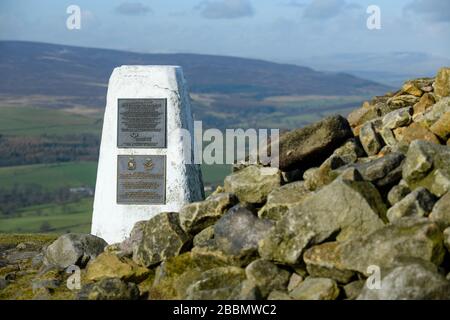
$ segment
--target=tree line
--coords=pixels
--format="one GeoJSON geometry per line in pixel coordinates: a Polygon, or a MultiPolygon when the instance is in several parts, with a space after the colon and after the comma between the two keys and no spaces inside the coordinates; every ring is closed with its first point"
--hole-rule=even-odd
{"type": "Polygon", "coordinates": [[[31,206],[43,204],[54,203],[63,205],[69,203],[78,201],[87,195],[71,192],[70,187],[62,187],[56,190],[49,190],[39,185],[31,184],[25,185],[15,185],[11,188],[0,188],[0,216],[7,217],[12,217],[17,216],[20,209],[31,206]]]}
{"type": "Polygon", "coordinates": [[[62,136],[44,135],[37,137],[0,136],[0,167],[50,163],[77,161],[97,161],[100,143],[100,139],[97,135],[89,134],[82,134],[78,135],[64,135],[62,136]]]}

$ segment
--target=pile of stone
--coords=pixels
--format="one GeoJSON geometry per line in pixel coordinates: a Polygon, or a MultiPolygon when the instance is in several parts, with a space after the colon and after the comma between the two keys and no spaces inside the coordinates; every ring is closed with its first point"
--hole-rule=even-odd
{"type": "MultiPolygon", "coordinates": [[[[288,132],[280,137],[280,168],[272,168],[261,165],[240,165],[213,194],[203,201],[186,205],[178,212],[162,213],[148,221],[138,222],[125,242],[107,246],[100,238],[84,235],[64,235],[44,250],[41,274],[59,272],[71,264],[80,266],[82,288],[74,293],[74,298],[83,299],[274,299],[297,300],[372,299],[450,299],[450,68],[442,68],[436,78],[409,80],[398,92],[375,98],[347,117],[332,116],[310,126],[288,132]]],[[[46,285],[40,281],[40,291],[46,285]]]]}

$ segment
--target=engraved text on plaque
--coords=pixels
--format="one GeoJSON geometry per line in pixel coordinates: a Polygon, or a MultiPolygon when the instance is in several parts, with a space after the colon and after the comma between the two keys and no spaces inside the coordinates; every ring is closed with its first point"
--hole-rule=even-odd
{"type": "Polygon", "coordinates": [[[117,197],[117,204],[133,204],[160,205],[166,203],[165,187],[166,181],[166,156],[162,155],[150,155],[146,156],[142,155],[118,155],[118,162],[117,197]]]}
{"type": "Polygon", "coordinates": [[[167,99],[118,99],[118,139],[117,143],[119,148],[166,148],[166,121],[167,99]]]}

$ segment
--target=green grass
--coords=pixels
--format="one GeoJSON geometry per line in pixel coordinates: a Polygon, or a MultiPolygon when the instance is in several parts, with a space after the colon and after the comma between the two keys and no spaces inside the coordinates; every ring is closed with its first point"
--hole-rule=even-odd
{"type": "Polygon", "coordinates": [[[0,168],[0,188],[10,188],[15,185],[38,184],[49,190],[56,190],[59,188],[64,187],[95,186],[97,163],[95,162],[67,162],[69,163],[45,164],[21,166],[0,168]]]}
{"type": "Polygon", "coordinates": [[[50,243],[54,241],[57,237],[53,234],[16,234],[4,233],[0,233],[0,245],[8,245],[14,247],[21,243],[26,242],[33,242],[42,245],[50,243]]]}
{"type": "MultiPolygon", "coordinates": [[[[53,203],[23,208],[16,212],[16,217],[12,218],[0,218],[0,233],[36,233],[43,232],[42,227],[46,223],[48,228],[44,231],[59,234],[67,232],[77,232],[86,233],[90,232],[92,214],[93,198],[87,198],[74,203],[64,205],[53,203]]],[[[8,188],[15,185],[34,184],[40,185],[49,190],[55,190],[61,187],[66,186],[74,187],[86,185],[91,186],[95,186],[97,163],[93,162],[87,162],[83,163],[69,163],[46,165],[36,165],[0,168],[0,186],[8,188]]],[[[230,165],[203,165],[202,170],[205,184],[222,184],[224,177],[232,171],[230,165]]]]}
{"type": "MultiPolygon", "coordinates": [[[[69,163],[45,164],[21,166],[0,168],[0,188],[10,188],[16,185],[20,185],[33,184],[40,185],[49,190],[56,190],[63,187],[95,186],[97,165],[97,162],[67,162],[69,163]]],[[[231,174],[231,167],[228,165],[202,165],[203,178],[205,183],[218,183],[222,182],[226,175],[231,174]]]]}
{"type": "Polygon", "coordinates": [[[0,134],[11,136],[39,136],[44,134],[51,135],[61,135],[89,133],[99,135],[102,127],[102,114],[88,116],[71,113],[65,111],[40,108],[18,107],[0,107],[0,134]]]}
{"type": "Polygon", "coordinates": [[[37,233],[42,232],[41,226],[45,223],[49,224],[45,232],[59,234],[67,232],[72,232],[89,233],[91,224],[93,202],[93,198],[87,198],[74,203],[65,205],[53,204],[29,207],[21,210],[22,217],[10,218],[0,218],[0,233],[37,233]]]}

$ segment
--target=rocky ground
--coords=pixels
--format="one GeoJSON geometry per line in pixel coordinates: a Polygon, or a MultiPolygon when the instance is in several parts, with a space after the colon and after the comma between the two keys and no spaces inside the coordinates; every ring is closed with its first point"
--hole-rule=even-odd
{"type": "Polygon", "coordinates": [[[288,132],[280,138],[280,169],[255,165],[239,165],[217,190],[204,201],[187,205],[177,213],[163,213],[150,220],[137,223],[128,239],[121,243],[108,246],[103,240],[91,235],[68,234],[56,239],[46,236],[3,236],[0,240],[0,299],[282,299],[287,300],[334,299],[450,299],[450,68],[442,68],[436,78],[408,80],[399,91],[375,98],[350,114],[348,118],[332,116],[310,126],[288,132]],[[72,264],[80,268],[81,289],[69,290],[66,282],[73,283],[72,264]]]}

